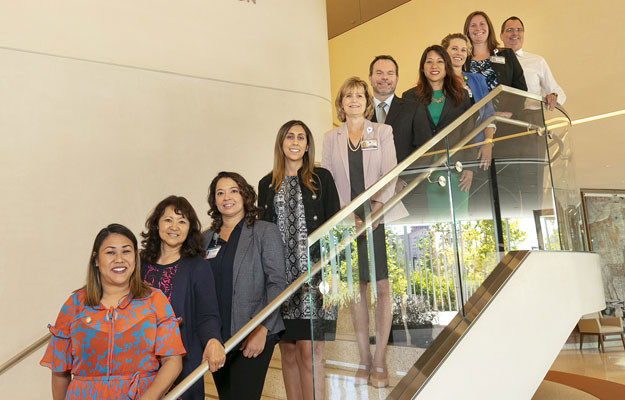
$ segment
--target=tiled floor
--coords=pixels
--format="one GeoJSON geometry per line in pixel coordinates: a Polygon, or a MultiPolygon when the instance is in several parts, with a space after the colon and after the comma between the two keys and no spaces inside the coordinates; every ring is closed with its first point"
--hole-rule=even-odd
{"type": "Polygon", "coordinates": [[[551,371],[565,372],[576,375],[565,376],[561,383],[545,380],[538,389],[532,400],[583,400],[587,399],[618,400],[625,399],[625,351],[622,346],[608,346],[605,353],[601,353],[596,349],[585,349],[581,351],[577,349],[562,350],[552,366],[551,371]],[[594,381],[594,385],[604,391],[592,391],[593,394],[571,387],[577,385],[582,380],[579,376],[600,379],[604,382],[594,381]],[[620,385],[611,385],[605,381],[616,383],[620,385]]]}
{"type": "MultiPolygon", "coordinates": [[[[574,332],[549,370],[553,371],[539,387],[532,400],[625,400],[625,351],[620,342],[610,342],[605,353],[600,353],[592,343],[585,343],[583,352],[578,349],[579,342],[574,332]],[[585,377],[603,380],[589,382],[584,391],[579,389],[585,377]],[[592,393],[592,385],[602,387],[611,386],[610,389],[592,393]],[[614,387],[604,382],[615,382],[614,387]]],[[[326,391],[328,399],[385,399],[424,350],[419,348],[397,345],[388,346],[387,357],[389,369],[390,387],[379,389],[369,385],[355,385],[353,377],[358,364],[358,353],[354,336],[350,331],[349,318],[343,318],[346,327],[339,324],[336,341],[327,343],[325,353],[329,356],[326,365],[326,391]]],[[[279,346],[276,346],[267,376],[262,399],[267,400],[286,399],[282,375],[279,346]]],[[[207,399],[217,399],[216,389],[209,373],[206,382],[207,399]]]]}
{"type": "MultiPolygon", "coordinates": [[[[564,372],[576,375],[569,378],[575,381],[579,381],[578,375],[586,377],[595,378],[619,384],[617,392],[613,391],[598,397],[565,384],[544,380],[531,400],[621,400],[625,399],[620,390],[625,391],[625,352],[622,347],[614,346],[608,346],[605,353],[601,353],[596,349],[586,349],[582,352],[577,349],[568,349],[562,350],[552,366],[550,371],[564,372]]],[[[326,368],[326,387],[329,399],[385,399],[390,392],[391,388],[377,389],[369,385],[354,386],[353,372],[344,366],[328,364],[326,368]]],[[[281,372],[279,348],[277,346],[268,374],[263,399],[285,399],[281,372]]],[[[207,378],[207,399],[217,399],[212,379],[207,378]]],[[[398,375],[391,380],[392,385],[402,377],[398,375]]],[[[599,381],[599,385],[606,386],[599,381]]]]}
{"type": "MultiPolygon", "coordinates": [[[[562,350],[550,369],[552,371],[573,374],[565,377],[559,376],[550,380],[544,380],[531,400],[625,400],[625,350],[620,346],[606,346],[606,353],[601,353],[595,348],[585,348],[582,352],[578,349],[568,349],[562,350]],[[580,379],[578,376],[594,378],[618,384],[613,387],[606,392],[605,387],[609,385],[599,381],[593,383],[604,388],[601,397],[589,393],[566,384],[568,382],[579,383],[580,379]],[[557,380],[562,380],[564,384],[557,380]]],[[[369,385],[354,386],[352,365],[348,363],[344,365],[328,363],[326,367],[326,388],[328,395],[328,399],[385,399],[390,392],[392,388],[377,389],[369,385]]],[[[279,347],[277,347],[268,372],[263,398],[264,400],[285,399],[281,370],[279,347]]],[[[207,399],[217,399],[216,392],[210,376],[206,381],[207,385],[207,399]]],[[[391,386],[401,379],[402,371],[391,372],[391,386]]],[[[395,360],[398,355],[392,355],[395,360]]],[[[410,356],[416,358],[412,353],[410,356]]]]}

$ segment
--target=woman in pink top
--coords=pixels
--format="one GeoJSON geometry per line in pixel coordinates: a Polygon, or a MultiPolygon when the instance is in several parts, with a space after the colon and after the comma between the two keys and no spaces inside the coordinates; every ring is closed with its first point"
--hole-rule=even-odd
{"type": "MultiPolygon", "coordinates": [[[[345,124],[326,133],[323,143],[322,166],[332,173],[339,194],[340,206],[344,207],[393,168],[397,163],[392,130],[391,126],[369,121],[374,111],[374,103],[366,82],[356,77],[351,77],[340,88],[335,103],[338,119],[345,124]]],[[[360,365],[356,375],[356,384],[365,384],[370,381],[373,386],[383,387],[388,385],[388,375],[386,366],[385,353],[391,326],[392,312],[386,253],[384,225],[379,218],[372,226],[374,258],[368,254],[366,235],[362,235],[357,239],[359,282],[359,294],[352,306],[352,316],[360,357],[360,365]],[[376,327],[376,351],[372,358],[369,345],[369,325],[366,295],[367,284],[371,281],[376,281],[377,298],[375,323],[376,327]],[[372,263],[376,268],[368,268],[372,263]]],[[[356,226],[361,226],[366,215],[377,212],[394,194],[395,181],[392,181],[357,209],[354,216],[356,226]]],[[[384,215],[384,220],[388,221],[402,217],[408,214],[400,203],[384,215]]]]}

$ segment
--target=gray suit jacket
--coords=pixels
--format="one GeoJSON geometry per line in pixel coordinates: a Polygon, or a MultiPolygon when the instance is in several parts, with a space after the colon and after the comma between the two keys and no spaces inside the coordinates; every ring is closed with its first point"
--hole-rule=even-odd
{"type": "MultiPolygon", "coordinates": [[[[286,288],[285,265],[283,242],[278,228],[275,224],[258,220],[249,228],[246,223],[243,224],[233,265],[233,281],[231,331],[233,335],[238,331],[286,288]]],[[[278,309],[263,321],[262,325],[268,329],[268,334],[276,334],[285,329],[278,309]]],[[[204,248],[207,248],[214,234],[213,230],[208,230],[203,233],[204,248]]]]}

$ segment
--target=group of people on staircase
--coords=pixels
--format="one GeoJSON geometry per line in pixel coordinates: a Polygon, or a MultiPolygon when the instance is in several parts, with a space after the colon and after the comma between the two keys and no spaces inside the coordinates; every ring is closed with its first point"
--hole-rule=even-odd
{"type": "MultiPolygon", "coordinates": [[[[171,195],[159,202],[146,220],[140,249],[135,235],[123,225],[111,224],[98,231],[89,258],[86,285],[72,294],[63,305],[54,325],[49,326],[52,337],[41,363],[51,369],[53,399],[159,399],[206,360],[221,399],[260,399],[275,344],[279,344],[284,383],[288,399],[325,398],[324,345],[335,338],[337,310],[324,303],[321,275],[315,276],[236,344],[231,340],[249,321],[322,258],[321,243],[308,244],[309,235],[500,84],[543,95],[548,108],[566,99],[543,59],[522,50],[524,28],[520,18],[510,17],[502,24],[500,36],[507,48],[500,48],[489,17],[479,10],[467,16],[463,33],[448,34],[440,44],[427,47],[420,58],[417,85],[396,97],[399,67],[393,56],[379,55],[370,63],[368,79],[374,94],[363,79],[352,77],[344,82],[336,96],[335,109],[341,125],[324,134],[320,167],[315,166],[315,142],[306,123],[294,119],[283,124],[276,135],[272,170],[258,182],[258,192],[236,172],[219,172],[209,184],[207,200],[211,226],[203,232],[197,213],[185,197],[171,195]],[[226,354],[225,345],[233,348],[226,354]]],[[[384,212],[384,218],[373,219],[397,191],[393,180],[357,207],[352,216],[355,230],[369,220],[369,232],[356,238],[358,281],[351,312],[360,361],[353,382],[381,387],[389,385],[386,352],[391,324],[392,311],[384,226],[409,214],[400,202],[384,212]],[[371,354],[367,287],[375,283],[375,351],[371,354]]],[[[490,168],[495,124],[490,124],[476,137],[475,157],[483,170],[490,168]]],[[[473,172],[467,168],[452,185],[457,197],[470,190],[473,172]]],[[[482,121],[495,114],[510,116],[505,104],[486,104],[478,113],[482,121]]],[[[200,378],[181,399],[205,399],[204,381],[200,378]]]]}

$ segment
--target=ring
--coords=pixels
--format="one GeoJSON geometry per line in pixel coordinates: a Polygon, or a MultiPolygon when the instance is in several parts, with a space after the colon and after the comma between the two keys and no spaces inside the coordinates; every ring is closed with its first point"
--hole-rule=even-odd
{"type": "Polygon", "coordinates": [[[217,367],[221,368],[225,365],[223,364],[221,364],[217,367]]]}

